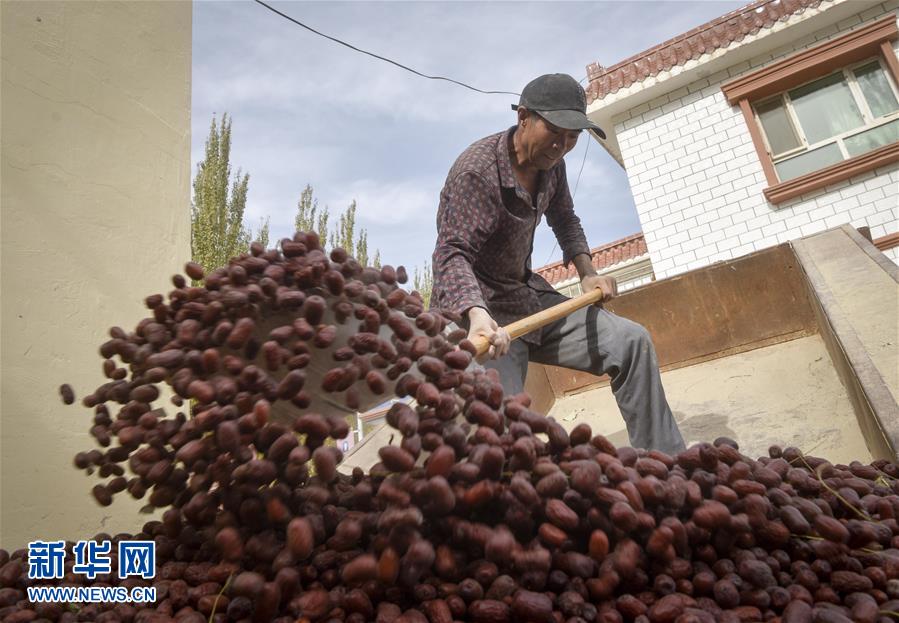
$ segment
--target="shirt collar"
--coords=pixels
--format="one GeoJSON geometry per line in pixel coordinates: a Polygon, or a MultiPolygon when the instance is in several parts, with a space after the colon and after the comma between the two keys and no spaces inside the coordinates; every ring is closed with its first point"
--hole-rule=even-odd
{"type": "MultiPolygon", "coordinates": [[[[523,197],[528,196],[518,183],[512,168],[509,144],[517,126],[513,126],[506,131],[500,134],[496,154],[500,178],[501,187],[513,189],[523,197]]],[[[538,182],[537,196],[533,198],[528,198],[528,202],[532,200],[536,202],[535,208],[542,214],[545,210],[548,204],[547,186],[548,186],[551,172],[558,170],[562,163],[555,166],[551,171],[544,171],[539,175],[538,182]]]]}
{"type": "Polygon", "coordinates": [[[512,169],[509,146],[512,134],[516,131],[517,126],[513,126],[506,131],[500,134],[500,139],[497,144],[496,153],[500,177],[500,182],[503,187],[515,189],[518,185],[512,169]]]}

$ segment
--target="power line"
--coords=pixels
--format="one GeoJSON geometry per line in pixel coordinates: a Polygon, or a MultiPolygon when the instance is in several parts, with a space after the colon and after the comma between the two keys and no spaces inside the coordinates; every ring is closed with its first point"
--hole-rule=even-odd
{"type": "MultiPolygon", "coordinates": [[[[588,140],[586,144],[581,166],[578,175],[572,196],[572,201],[576,195],[580,179],[585,165],[587,153],[589,149],[590,144],[592,141],[588,140]]],[[[547,265],[553,254],[555,250],[558,245],[558,240],[556,240],[552,249],[547,259],[543,264],[543,266],[547,265]]],[[[592,137],[592,134],[588,135],[592,137]]]]}
{"type": "MultiPolygon", "coordinates": [[[[433,80],[440,80],[449,82],[473,91],[484,94],[500,94],[520,96],[520,93],[501,91],[489,91],[480,89],[448,77],[428,75],[386,57],[362,49],[337,38],[323,33],[276,9],[262,0],[253,0],[258,4],[287,20],[315,34],[352,50],[391,64],[420,77],[433,80]]],[[[586,145],[583,158],[576,182],[572,197],[576,196],[579,183],[585,164],[591,140],[586,145]]],[[[548,263],[558,244],[556,240],[549,256],[544,264],[548,263]]],[[[578,82],[582,83],[590,77],[586,76],[578,82]]]]}
{"type": "MultiPolygon", "coordinates": [[[[572,200],[576,195],[580,179],[584,168],[587,154],[591,141],[588,140],[586,145],[584,154],[581,165],[576,182],[574,190],[572,196],[572,200]]],[[[592,136],[592,134],[589,135],[592,136]]]]}
{"type": "Polygon", "coordinates": [[[512,92],[500,91],[490,91],[482,90],[451,78],[440,76],[433,76],[425,74],[393,60],[359,48],[315,29],[278,10],[261,0],[255,0],[255,2],[287,20],[315,34],[346,47],[357,52],[370,56],[388,63],[426,79],[446,81],[479,93],[486,94],[503,94],[517,96],[521,94],[512,92]]]}

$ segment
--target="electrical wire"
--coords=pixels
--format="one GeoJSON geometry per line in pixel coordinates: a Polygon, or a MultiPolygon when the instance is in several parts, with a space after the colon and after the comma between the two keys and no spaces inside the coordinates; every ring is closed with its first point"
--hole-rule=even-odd
{"type": "MultiPolygon", "coordinates": [[[[584,154],[572,196],[572,201],[576,195],[581,175],[584,169],[587,154],[590,144],[593,141],[588,140],[585,149],[584,154]]],[[[558,245],[558,240],[556,240],[552,249],[546,261],[541,266],[546,266],[549,262],[558,245]]],[[[593,137],[592,132],[587,136],[593,137]]]]}
{"type": "Polygon", "coordinates": [[[476,88],[467,84],[451,78],[440,76],[433,76],[425,74],[393,60],[362,49],[319,31],[276,9],[262,0],[253,0],[258,4],[268,9],[274,13],[311,32],[350,49],[388,63],[426,79],[446,81],[476,92],[484,94],[503,94],[507,95],[520,96],[518,93],[503,91],[489,91],[476,88]]]}
{"type": "MultiPolygon", "coordinates": [[[[576,195],[579,184],[579,181],[585,165],[587,153],[589,149],[590,143],[593,141],[588,141],[585,147],[585,150],[581,165],[576,182],[574,190],[572,194],[572,200],[576,195]]],[[[588,136],[593,136],[592,131],[588,136]]]]}
{"type": "MultiPolygon", "coordinates": [[[[499,94],[520,96],[519,93],[504,91],[492,91],[482,90],[457,80],[442,76],[433,76],[425,74],[393,60],[357,47],[339,39],[323,33],[276,9],[262,0],[253,0],[258,4],[287,20],[315,34],[352,50],[372,57],[390,64],[426,79],[446,81],[476,92],[484,94],[499,94]]],[[[591,141],[587,141],[583,158],[574,189],[572,199],[576,196],[577,191],[591,141]]],[[[558,241],[556,241],[544,265],[548,263],[558,245],[558,241]]],[[[586,76],[578,82],[582,83],[590,76],[586,76]]]]}

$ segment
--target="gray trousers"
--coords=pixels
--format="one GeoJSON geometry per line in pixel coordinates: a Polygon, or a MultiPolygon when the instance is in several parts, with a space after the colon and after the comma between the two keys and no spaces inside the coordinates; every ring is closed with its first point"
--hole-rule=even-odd
{"type": "MultiPolygon", "coordinates": [[[[506,393],[513,394],[523,391],[529,361],[574,369],[598,375],[609,374],[613,392],[626,425],[630,442],[633,447],[656,449],[672,454],[682,451],[685,445],[664,394],[656,354],[650,336],[643,326],[598,307],[591,305],[543,328],[541,346],[536,346],[519,339],[512,342],[509,352],[500,359],[485,362],[483,366],[497,370],[506,393]]],[[[544,310],[567,299],[561,294],[538,292],[541,306],[544,310]]]]}

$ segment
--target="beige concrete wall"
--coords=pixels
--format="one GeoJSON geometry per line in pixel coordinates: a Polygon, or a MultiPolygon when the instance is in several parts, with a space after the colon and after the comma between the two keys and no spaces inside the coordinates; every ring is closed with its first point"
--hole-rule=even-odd
{"type": "Polygon", "coordinates": [[[2,320],[0,405],[0,546],[13,549],[35,538],[88,538],[99,532],[138,531],[146,517],[137,513],[139,504],[122,497],[109,508],[100,508],[89,495],[97,480],[73,469],[72,456],[95,445],[87,433],[93,412],[79,405],[64,407],[57,394],[60,383],[71,382],[79,399],[103,381],[97,348],[115,323],[131,330],[143,315],[142,300],[147,293],[168,291],[171,276],[189,258],[191,18],[191,2],[38,2],[2,1],[2,126],[0,285],[2,289],[2,320]]]}

